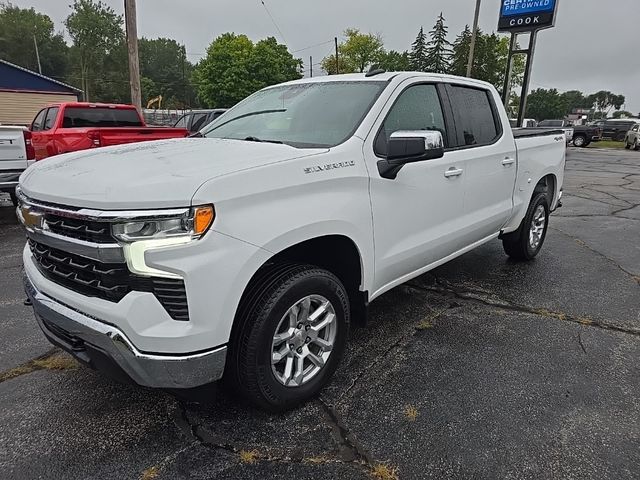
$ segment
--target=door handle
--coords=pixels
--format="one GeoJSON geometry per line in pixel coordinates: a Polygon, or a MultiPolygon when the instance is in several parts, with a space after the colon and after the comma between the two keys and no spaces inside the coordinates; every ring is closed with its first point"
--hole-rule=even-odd
{"type": "Polygon", "coordinates": [[[511,165],[515,163],[515,159],[508,157],[506,157],[506,158],[501,161],[503,162],[501,162],[503,166],[507,166],[511,165]]]}
{"type": "Polygon", "coordinates": [[[453,167],[445,171],[444,175],[446,178],[455,177],[462,175],[463,171],[463,169],[458,169],[454,167],[453,167]]]}

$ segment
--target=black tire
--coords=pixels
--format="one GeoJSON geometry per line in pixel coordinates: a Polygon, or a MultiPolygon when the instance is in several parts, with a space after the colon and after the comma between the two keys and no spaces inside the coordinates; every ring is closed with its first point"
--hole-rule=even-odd
{"type": "Polygon", "coordinates": [[[258,279],[249,286],[239,309],[229,349],[225,379],[242,397],[260,408],[271,411],[282,411],[290,409],[314,397],[330,379],[338,365],[346,344],[350,320],[350,311],[347,291],[338,278],[329,271],[311,265],[297,264],[275,264],[260,272],[258,279]],[[313,295],[322,297],[330,302],[335,312],[336,331],[332,349],[324,364],[314,376],[300,386],[285,386],[276,376],[272,368],[272,343],[281,321],[287,312],[302,299],[313,295]]]}
{"type": "Polygon", "coordinates": [[[543,246],[547,231],[549,222],[549,206],[547,192],[535,193],[526,214],[519,228],[513,233],[507,234],[502,237],[503,247],[505,252],[510,258],[520,261],[529,261],[536,257],[543,246]],[[530,244],[529,233],[534,219],[534,215],[541,205],[544,210],[544,227],[538,243],[535,247],[530,244]]]}
{"type": "Polygon", "coordinates": [[[636,151],[640,150],[640,144],[639,146],[638,141],[639,140],[635,139],[633,145],[633,150],[636,151]]]}
{"type": "Polygon", "coordinates": [[[573,140],[573,144],[575,147],[584,148],[588,144],[587,139],[585,135],[574,135],[573,140]]]}
{"type": "Polygon", "coordinates": [[[631,148],[631,144],[629,143],[628,142],[626,138],[625,139],[625,149],[627,149],[627,150],[631,148]]]}
{"type": "Polygon", "coordinates": [[[13,192],[9,192],[10,198],[15,208],[16,207],[18,206],[18,200],[15,191],[11,191],[13,192]]]}

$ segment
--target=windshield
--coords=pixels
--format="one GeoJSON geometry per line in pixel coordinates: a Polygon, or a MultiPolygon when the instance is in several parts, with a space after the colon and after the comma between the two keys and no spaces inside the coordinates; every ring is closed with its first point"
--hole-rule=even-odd
{"type": "Polygon", "coordinates": [[[364,81],[350,82],[346,81],[298,84],[288,85],[266,89],[255,93],[237,105],[207,127],[203,134],[206,137],[282,143],[301,148],[330,147],[340,144],[352,135],[387,83],[376,81],[364,81]]]}

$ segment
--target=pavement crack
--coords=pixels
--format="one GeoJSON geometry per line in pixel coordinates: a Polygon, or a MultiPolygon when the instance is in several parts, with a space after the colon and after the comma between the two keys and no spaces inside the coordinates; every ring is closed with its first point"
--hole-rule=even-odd
{"type": "Polygon", "coordinates": [[[628,271],[624,268],[621,265],[611,258],[589,246],[588,244],[581,239],[573,236],[567,232],[554,226],[548,227],[559,232],[570,238],[576,242],[581,246],[605,259],[614,265],[618,268],[623,272],[628,275],[640,285],[639,277],[628,271]]]}
{"type": "Polygon", "coordinates": [[[587,352],[584,344],[582,339],[582,335],[580,331],[578,334],[578,341],[581,348],[585,355],[587,352]]]}
{"type": "Polygon", "coordinates": [[[436,278],[436,286],[429,286],[419,285],[412,283],[406,284],[411,288],[418,290],[452,295],[460,299],[472,301],[503,310],[526,313],[596,328],[628,334],[636,336],[640,336],[640,329],[630,328],[615,325],[605,322],[597,321],[590,318],[576,316],[562,312],[558,312],[542,308],[538,308],[517,304],[503,300],[497,301],[486,298],[484,292],[481,294],[472,290],[462,290],[446,284],[436,278]]]}
{"type": "Polygon", "coordinates": [[[345,462],[355,462],[372,468],[375,464],[371,456],[349,431],[344,425],[338,415],[335,409],[319,398],[318,402],[325,415],[326,422],[331,429],[334,439],[338,445],[340,458],[345,462]]]}
{"type": "Polygon", "coordinates": [[[54,347],[42,355],[32,359],[13,368],[4,371],[0,373],[0,383],[41,370],[58,371],[67,370],[75,368],[79,365],[72,357],[62,353],[59,349],[54,347]]]}

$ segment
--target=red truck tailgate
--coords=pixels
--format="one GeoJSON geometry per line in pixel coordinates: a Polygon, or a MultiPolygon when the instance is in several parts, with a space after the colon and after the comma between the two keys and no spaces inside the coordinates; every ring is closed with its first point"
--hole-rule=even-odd
{"type": "Polygon", "coordinates": [[[130,128],[117,127],[113,128],[102,128],[88,131],[89,138],[98,139],[99,143],[94,146],[107,146],[156,140],[176,138],[182,138],[188,136],[188,130],[181,128],[149,127],[130,128]]]}

